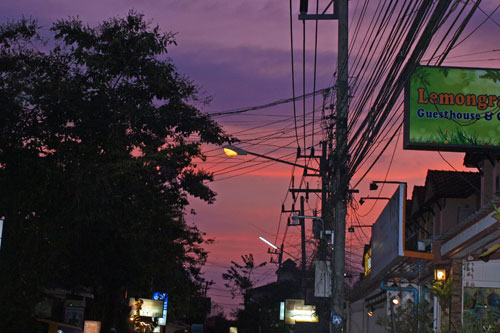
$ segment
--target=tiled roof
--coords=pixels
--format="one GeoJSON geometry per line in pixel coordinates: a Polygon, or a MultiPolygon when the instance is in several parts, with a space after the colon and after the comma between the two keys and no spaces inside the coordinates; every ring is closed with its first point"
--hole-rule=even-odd
{"type": "Polygon", "coordinates": [[[434,199],[441,198],[465,198],[471,195],[475,192],[480,192],[480,174],[476,172],[442,171],[438,170],[428,170],[425,186],[427,188],[431,187],[434,199]]]}

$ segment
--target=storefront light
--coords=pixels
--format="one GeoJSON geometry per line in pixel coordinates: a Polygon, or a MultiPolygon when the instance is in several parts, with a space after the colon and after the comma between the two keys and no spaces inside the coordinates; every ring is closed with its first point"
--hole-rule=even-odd
{"type": "Polygon", "coordinates": [[[438,268],[434,270],[435,281],[436,280],[441,282],[446,280],[446,269],[438,268]]]}
{"type": "Polygon", "coordinates": [[[368,316],[372,317],[374,313],[374,311],[375,311],[373,307],[370,307],[367,314],[368,314],[368,316]]]}

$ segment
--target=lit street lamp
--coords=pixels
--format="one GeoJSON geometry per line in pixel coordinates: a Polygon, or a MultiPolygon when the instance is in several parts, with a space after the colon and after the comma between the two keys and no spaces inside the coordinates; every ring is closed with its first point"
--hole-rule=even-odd
{"type": "Polygon", "coordinates": [[[282,254],[284,253],[288,255],[292,258],[298,261],[299,259],[295,256],[284,250],[282,245],[280,249],[278,251],[278,246],[261,236],[259,236],[259,239],[268,245],[272,247],[275,251],[276,252],[270,252],[268,253],[276,254],[280,255],[279,263],[279,267],[281,267],[282,254]]]}
{"type": "Polygon", "coordinates": [[[232,157],[240,155],[244,156],[245,155],[250,155],[265,159],[271,160],[277,162],[286,164],[318,172],[321,172],[317,169],[313,168],[295,163],[264,155],[248,151],[238,147],[236,147],[232,145],[226,145],[222,147],[225,153],[228,157],[232,157]]]}
{"type": "Polygon", "coordinates": [[[259,239],[263,241],[263,242],[267,244],[276,250],[279,248],[274,244],[269,241],[263,237],[261,236],[259,236],[259,239]]]}

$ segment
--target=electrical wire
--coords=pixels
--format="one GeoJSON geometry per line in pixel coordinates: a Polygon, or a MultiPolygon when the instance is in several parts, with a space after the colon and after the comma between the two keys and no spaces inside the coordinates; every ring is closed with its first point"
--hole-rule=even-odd
{"type": "Polygon", "coordinates": [[[289,1],[290,17],[290,35],[291,47],[290,45],[291,51],[291,63],[292,85],[293,107],[294,120],[295,126],[295,133],[297,144],[297,146],[300,146],[299,141],[297,127],[296,111],[295,98],[295,83],[294,62],[294,54],[293,39],[293,35],[292,4],[292,0],[289,1]]]}

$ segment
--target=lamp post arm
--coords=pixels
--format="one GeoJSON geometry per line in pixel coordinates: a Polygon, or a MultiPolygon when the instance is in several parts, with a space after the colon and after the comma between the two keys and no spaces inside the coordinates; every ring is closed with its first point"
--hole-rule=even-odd
{"type": "Polygon", "coordinates": [[[247,154],[266,159],[281,163],[282,163],[305,169],[311,170],[313,171],[320,172],[320,170],[295,163],[279,159],[264,155],[247,151],[247,154]]]}
{"type": "Polygon", "coordinates": [[[378,183],[393,184],[407,184],[407,182],[399,181],[378,181],[374,180],[376,181],[372,181],[372,183],[378,183]]]}

